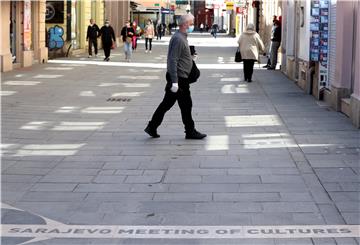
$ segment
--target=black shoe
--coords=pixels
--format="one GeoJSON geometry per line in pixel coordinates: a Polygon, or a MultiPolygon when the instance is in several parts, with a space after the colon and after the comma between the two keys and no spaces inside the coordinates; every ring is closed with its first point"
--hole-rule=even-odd
{"type": "Polygon", "coordinates": [[[204,134],[203,134],[199,132],[194,129],[194,130],[190,132],[186,132],[186,134],[185,138],[188,139],[202,139],[206,137],[208,135],[204,134]]]}
{"type": "Polygon", "coordinates": [[[158,135],[156,129],[151,128],[149,124],[144,130],[144,131],[152,137],[154,138],[158,138],[160,137],[159,133],[158,135]]]}
{"type": "Polygon", "coordinates": [[[250,79],[248,79],[247,82],[250,83],[253,81],[250,79]]]}
{"type": "Polygon", "coordinates": [[[273,67],[268,67],[267,70],[275,70],[275,68],[273,67]]]}
{"type": "Polygon", "coordinates": [[[269,68],[270,66],[269,65],[265,65],[265,66],[262,67],[264,68],[269,68]]]}

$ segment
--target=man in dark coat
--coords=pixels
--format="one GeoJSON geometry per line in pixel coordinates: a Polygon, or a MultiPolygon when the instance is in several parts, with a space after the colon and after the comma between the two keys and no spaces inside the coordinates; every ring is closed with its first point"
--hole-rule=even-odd
{"type": "Polygon", "coordinates": [[[278,50],[280,46],[281,40],[281,25],[279,20],[275,20],[274,22],[274,26],[272,31],[271,46],[270,59],[271,63],[270,67],[266,68],[269,70],[273,70],[276,69],[277,60],[278,54],[278,50]]]}
{"type": "Polygon", "coordinates": [[[113,41],[114,43],[116,42],[115,35],[113,28],[110,26],[110,22],[107,20],[106,19],[105,24],[100,30],[100,33],[105,56],[104,61],[109,61],[110,59],[110,52],[113,45],[113,41]]]}
{"type": "Polygon", "coordinates": [[[169,44],[167,62],[167,75],[166,73],[167,82],[164,99],[160,104],[153,115],[153,116],[147,127],[145,128],[145,132],[155,139],[161,136],[157,134],[157,129],[161,124],[166,112],[174,105],[177,100],[181,111],[182,120],[185,127],[186,139],[202,139],[206,137],[206,134],[199,133],[195,128],[195,124],[192,118],[192,102],[190,90],[190,76],[193,66],[193,61],[187,39],[188,33],[192,32],[194,28],[194,16],[190,14],[187,14],[180,17],[179,22],[179,30],[172,37],[169,44]]]}
{"type": "Polygon", "coordinates": [[[98,52],[97,37],[98,39],[100,29],[99,28],[95,23],[94,19],[90,19],[90,25],[88,26],[86,39],[88,42],[88,48],[89,58],[92,57],[92,46],[94,46],[95,54],[96,57],[98,52]]]}

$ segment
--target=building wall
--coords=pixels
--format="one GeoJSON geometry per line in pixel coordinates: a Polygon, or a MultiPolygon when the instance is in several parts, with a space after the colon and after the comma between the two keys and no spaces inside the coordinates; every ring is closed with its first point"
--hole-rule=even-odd
{"type": "Polygon", "coordinates": [[[52,27],[59,26],[64,29],[64,33],[63,38],[65,42],[64,46],[60,48],[50,49],[49,53],[52,58],[60,56],[65,56],[68,49],[70,54],[83,52],[87,50],[88,44],[86,40],[87,28],[89,24],[89,21],[92,17],[100,28],[104,23],[104,0],[83,0],[71,1],[71,9],[72,10],[68,10],[68,5],[66,0],[64,0],[64,11],[63,15],[64,19],[62,23],[46,23],[46,27],[48,31],[52,27]],[[67,24],[68,18],[67,13],[70,11],[71,13],[70,17],[71,19],[71,30],[72,31],[68,32],[68,28],[67,24]],[[68,33],[72,34],[68,37],[68,33]]]}
{"type": "Polygon", "coordinates": [[[336,12],[337,0],[331,0],[330,10],[329,31],[329,81],[330,85],[335,82],[336,58],[336,12]]]}
{"type": "Polygon", "coordinates": [[[105,19],[109,20],[111,25],[114,29],[117,39],[121,38],[120,37],[122,27],[125,25],[126,20],[130,19],[130,0],[118,1],[105,0],[105,19]]]}
{"type": "Polygon", "coordinates": [[[299,18],[300,23],[299,42],[298,57],[303,60],[305,61],[309,61],[309,49],[310,41],[309,43],[310,37],[310,15],[311,1],[307,0],[300,0],[302,1],[299,1],[300,20],[299,18]],[[304,10],[304,12],[301,11],[302,7],[304,10]],[[303,16],[304,14],[304,18],[303,20],[303,16]],[[303,21],[303,26],[302,24],[303,21]]]}
{"type": "Polygon", "coordinates": [[[353,73],[354,71],[353,84],[353,92],[350,98],[351,118],[351,119],[353,123],[356,127],[360,128],[360,68],[359,70],[360,64],[360,16],[359,18],[360,10],[360,2],[356,1],[355,3],[354,1],[354,16],[356,16],[355,25],[356,23],[356,35],[354,39],[355,42],[354,45],[355,50],[353,50],[354,54],[353,73]]]}
{"type": "Polygon", "coordinates": [[[27,2],[29,17],[28,21],[25,21],[26,16],[24,16],[24,1],[0,1],[0,10],[1,8],[0,17],[1,23],[0,36],[1,40],[0,51],[0,60],[1,64],[0,67],[2,72],[11,70],[17,67],[27,67],[37,63],[43,63],[47,62],[48,56],[48,51],[45,45],[45,13],[46,9],[45,0],[35,1],[27,2]],[[10,32],[10,13],[12,4],[17,7],[14,18],[16,21],[15,25],[16,25],[15,39],[16,55],[14,51],[14,54],[17,58],[13,64],[13,54],[11,53],[10,32]],[[25,29],[24,24],[30,27],[25,29]],[[29,25],[26,23],[32,23],[29,25]]]}

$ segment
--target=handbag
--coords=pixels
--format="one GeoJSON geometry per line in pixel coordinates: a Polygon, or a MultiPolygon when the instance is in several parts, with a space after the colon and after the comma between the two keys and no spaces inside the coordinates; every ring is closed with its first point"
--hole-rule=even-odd
{"type": "Polygon", "coordinates": [[[132,37],[126,37],[126,42],[128,43],[132,43],[132,37]]]}
{"type": "Polygon", "coordinates": [[[238,48],[235,54],[235,62],[242,62],[242,58],[241,53],[239,48],[238,48]]]}
{"type": "Polygon", "coordinates": [[[200,76],[200,71],[197,67],[195,61],[193,60],[192,68],[188,78],[190,84],[193,83],[195,83],[198,79],[200,76]]]}

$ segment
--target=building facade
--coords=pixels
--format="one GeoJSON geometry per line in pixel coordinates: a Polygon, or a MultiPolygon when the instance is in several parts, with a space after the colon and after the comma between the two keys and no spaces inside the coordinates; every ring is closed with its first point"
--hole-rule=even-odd
{"type": "Polygon", "coordinates": [[[360,27],[359,12],[360,2],[356,1],[326,0],[313,0],[309,1],[301,0],[288,0],[282,2],[283,20],[282,30],[283,34],[281,51],[282,55],[281,66],[281,70],[289,77],[297,82],[298,86],[308,93],[314,95],[317,99],[325,101],[333,107],[336,111],[340,111],[349,116],[355,126],[360,127],[360,84],[359,73],[360,27]]]}
{"type": "Polygon", "coordinates": [[[1,72],[9,71],[15,68],[22,67],[28,67],[34,64],[47,62],[48,58],[48,51],[46,45],[45,17],[46,9],[46,4],[45,0],[33,1],[28,0],[26,1],[0,1],[1,17],[1,29],[0,62],[1,72]]]}
{"type": "Polygon", "coordinates": [[[51,58],[67,56],[76,53],[84,52],[87,48],[88,44],[86,40],[87,28],[89,24],[89,20],[93,18],[100,28],[104,24],[105,14],[105,4],[103,0],[66,0],[62,1],[46,1],[46,30],[48,34],[47,37],[47,46],[49,49],[49,57],[51,58]]]}
{"type": "Polygon", "coordinates": [[[2,72],[21,67],[28,67],[34,64],[46,63],[49,58],[64,57],[74,54],[86,52],[88,45],[86,40],[87,28],[92,17],[100,28],[104,24],[105,19],[109,19],[116,33],[117,38],[119,38],[121,29],[125,22],[130,16],[130,1],[78,0],[65,0],[59,1],[39,0],[37,1],[26,0],[22,1],[0,1],[1,36],[0,51],[0,66],[2,72]]]}

